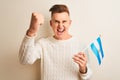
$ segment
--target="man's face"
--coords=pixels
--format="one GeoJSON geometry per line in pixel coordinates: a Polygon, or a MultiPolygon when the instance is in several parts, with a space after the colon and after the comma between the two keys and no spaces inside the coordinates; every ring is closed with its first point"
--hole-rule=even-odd
{"type": "Polygon", "coordinates": [[[51,18],[50,24],[54,32],[54,36],[56,39],[63,40],[68,39],[70,37],[69,33],[69,29],[71,22],[70,18],[67,12],[63,12],[61,13],[54,13],[51,18]]]}

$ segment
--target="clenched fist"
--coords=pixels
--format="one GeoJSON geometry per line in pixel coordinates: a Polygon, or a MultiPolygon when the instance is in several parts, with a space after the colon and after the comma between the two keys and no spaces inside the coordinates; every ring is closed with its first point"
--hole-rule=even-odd
{"type": "Polygon", "coordinates": [[[41,14],[37,13],[32,13],[31,19],[30,26],[27,32],[27,35],[31,37],[34,36],[35,36],[39,29],[40,25],[42,25],[44,22],[44,18],[41,14]]]}

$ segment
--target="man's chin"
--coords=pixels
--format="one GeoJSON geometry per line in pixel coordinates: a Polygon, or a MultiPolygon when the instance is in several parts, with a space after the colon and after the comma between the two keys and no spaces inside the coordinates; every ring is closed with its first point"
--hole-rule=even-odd
{"type": "Polygon", "coordinates": [[[64,35],[58,35],[53,37],[57,38],[56,39],[60,40],[64,40],[64,38],[65,40],[64,35]]]}

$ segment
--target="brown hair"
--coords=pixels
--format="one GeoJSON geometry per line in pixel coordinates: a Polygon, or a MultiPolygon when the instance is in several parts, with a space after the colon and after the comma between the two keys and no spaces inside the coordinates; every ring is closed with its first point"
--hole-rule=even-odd
{"type": "Polygon", "coordinates": [[[57,5],[53,5],[49,10],[51,12],[51,16],[55,13],[60,13],[65,12],[69,13],[67,14],[70,15],[69,10],[67,6],[62,4],[55,4],[57,5]]]}

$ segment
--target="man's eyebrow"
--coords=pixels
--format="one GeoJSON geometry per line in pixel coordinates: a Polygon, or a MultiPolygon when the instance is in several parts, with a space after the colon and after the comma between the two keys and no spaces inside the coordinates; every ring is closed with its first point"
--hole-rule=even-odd
{"type": "Polygon", "coordinates": [[[63,20],[63,22],[67,22],[67,20],[63,20]]]}
{"type": "Polygon", "coordinates": [[[56,22],[61,22],[58,20],[53,20],[56,22]]]}

